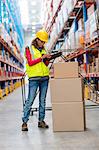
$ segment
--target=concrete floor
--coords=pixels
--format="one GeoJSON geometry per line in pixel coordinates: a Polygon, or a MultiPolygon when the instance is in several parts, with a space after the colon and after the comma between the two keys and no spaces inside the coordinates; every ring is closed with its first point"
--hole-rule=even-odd
{"type": "MultiPolygon", "coordinates": [[[[2,100],[0,102],[0,150],[99,150],[99,108],[93,107],[92,108],[88,107],[86,110],[86,118],[87,130],[84,132],[59,132],[53,133],[52,124],[52,112],[47,110],[46,115],[46,120],[49,124],[50,128],[46,130],[42,129],[38,129],[37,124],[37,117],[38,113],[34,111],[34,115],[30,117],[29,123],[28,124],[29,128],[29,132],[22,132],[21,130],[21,126],[22,122],[21,121],[22,112],[22,108],[21,89],[19,88],[10,94],[2,100]]],[[[49,101],[50,101],[50,96],[48,92],[48,99],[47,106],[51,105],[49,101]]]]}

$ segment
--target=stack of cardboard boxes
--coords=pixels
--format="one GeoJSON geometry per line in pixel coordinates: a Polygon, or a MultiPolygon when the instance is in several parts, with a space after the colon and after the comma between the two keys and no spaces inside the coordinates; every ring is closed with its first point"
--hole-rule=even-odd
{"type": "Polygon", "coordinates": [[[54,66],[54,78],[50,80],[51,97],[52,105],[52,109],[53,127],[53,131],[84,131],[85,127],[85,112],[84,108],[83,85],[82,80],[78,75],[78,63],[76,62],[69,62],[67,63],[55,63],[54,66]]]}

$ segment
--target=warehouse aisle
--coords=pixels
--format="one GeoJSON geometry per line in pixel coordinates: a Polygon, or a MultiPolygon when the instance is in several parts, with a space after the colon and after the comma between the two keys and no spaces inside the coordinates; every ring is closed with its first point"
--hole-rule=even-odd
{"type": "MultiPolygon", "coordinates": [[[[53,133],[52,126],[52,115],[51,111],[47,111],[46,119],[49,124],[50,128],[47,130],[42,129],[38,129],[37,124],[37,112],[35,112],[33,116],[30,117],[29,126],[29,131],[27,132],[22,132],[21,129],[22,104],[21,95],[21,89],[19,88],[10,94],[2,100],[0,102],[0,150],[49,150],[95,150],[99,150],[99,108],[95,108],[89,109],[86,110],[87,127],[87,131],[83,132],[61,132],[53,133]]],[[[50,101],[50,95],[48,92],[48,101],[50,101]]],[[[51,103],[47,102],[47,105],[51,103]]]]}

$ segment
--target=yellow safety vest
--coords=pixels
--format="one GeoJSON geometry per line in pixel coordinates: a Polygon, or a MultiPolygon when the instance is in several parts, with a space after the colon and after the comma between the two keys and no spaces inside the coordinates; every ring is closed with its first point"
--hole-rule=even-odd
{"type": "MultiPolygon", "coordinates": [[[[32,66],[29,66],[27,62],[26,65],[26,72],[29,78],[34,77],[38,77],[49,76],[49,68],[43,63],[45,62],[40,62],[32,66]]],[[[40,52],[38,49],[33,46],[32,46],[30,51],[33,59],[36,59],[42,57],[42,54],[46,54],[46,51],[44,49],[40,52]]]]}

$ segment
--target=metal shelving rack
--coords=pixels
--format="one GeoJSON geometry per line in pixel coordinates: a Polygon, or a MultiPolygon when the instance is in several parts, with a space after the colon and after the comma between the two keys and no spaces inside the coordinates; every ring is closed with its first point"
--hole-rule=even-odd
{"type": "MultiPolygon", "coordinates": [[[[56,37],[50,45],[50,47],[48,47],[48,51],[50,52],[56,50],[56,44],[60,42],[63,43],[64,43],[65,37],[69,32],[71,28],[73,22],[75,22],[75,27],[78,22],[78,20],[82,17],[83,17],[84,25],[84,31],[85,29],[85,23],[87,20],[87,10],[93,3],[96,7],[97,10],[98,8],[98,1],[92,0],[90,0],[86,2],[86,0],[77,0],[75,5],[71,12],[70,13],[67,20],[65,22],[63,28],[60,29],[60,31],[56,37]],[[80,6],[79,4],[80,2],[80,6]]],[[[99,90],[99,72],[95,73],[97,72],[90,73],[87,71],[87,67],[90,62],[88,60],[88,56],[91,54],[98,57],[96,58],[99,58],[99,34],[98,36],[88,42],[86,41],[84,41],[84,47],[75,49],[74,50],[70,50],[71,52],[67,55],[65,56],[67,61],[75,61],[78,57],[83,55],[85,60],[84,59],[84,63],[86,70],[85,69],[86,74],[83,74],[83,76],[90,85],[90,80],[92,80],[94,83],[94,85],[97,84],[98,88],[97,90],[99,90]]],[[[58,8],[54,16],[53,17],[52,21],[50,25],[50,27],[46,27],[46,30],[51,34],[53,26],[55,23],[56,17],[57,17],[60,10],[64,1],[62,0],[60,0],[60,3],[58,8]]],[[[61,46],[59,50],[64,52],[65,51],[66,53],[66,49],[62,49],[61,46]]],[[[99,91],[97,91],[93,90],[93,93],[98,93],[97,95],[99,96],[99,91]]],[[[97,32],[99,32],[99,27],[98,25],[99,21],[97,24],[97,32]]],[[[94,102],[98,103],[99,103],[99,101],[97,102],[97,98],[94,102]]],[[[77,30],[77,27],[74,29],[77,30]]]]}
{"type": "Polygon", "coordinates": [[[8,95],[8,93],[12,92],[14,89],[20,86],[21,86],[21,79],[24,73],[24,60],[22,56],[22,50],[24,42],[23,30],[22,27],[21,22],[18,5],[16,0],[1,0],[0,3],[0,97],[1,99],[4,95],[8,95]]]}
{"type": "Polygon", "coordinates": [[[24,43],[23,31],[21,21],[20,19],[19,8],[17,4],[17,1],[15,0],[14,1],[12,0],[8,1],[10,0],[2,0],[4,4],[5,10],[7,11],[9,19],[8,17],[8,20],[10,20],[9,24],[12,23],[12,27],[14,31],[15,30],[17,32],[18,36],[18,43],[20,46],[20,50],[21,50],[24,43]]]}

